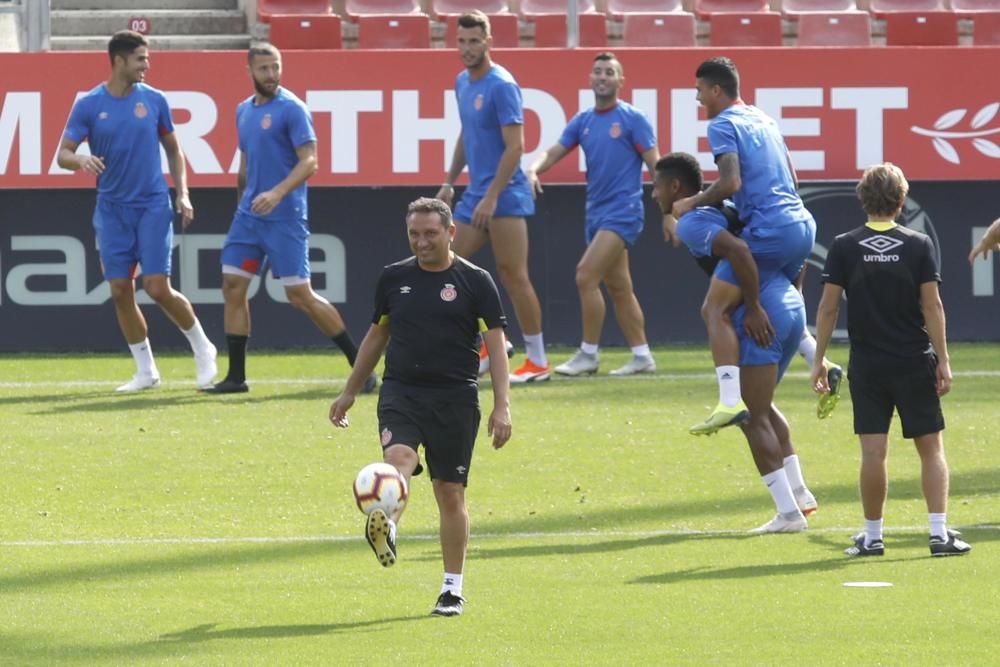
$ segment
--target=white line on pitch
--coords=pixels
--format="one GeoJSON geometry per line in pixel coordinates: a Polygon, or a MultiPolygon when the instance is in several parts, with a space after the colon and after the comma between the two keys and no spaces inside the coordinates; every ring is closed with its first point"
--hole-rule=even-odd
{"type": "MultiPolygon", "coordinates": [[[[13,547],[111,546],[180,545],[224,544],[262,544],[328,542],[333,543],[363,541],[355,535],[332,535],[328,536],[214,537],[137,538],[84,539],[68,540],[30,540],[0,541],[0,548],[13,547]]],[[[496,539],[536,540],[566,538],[606,538],[610,537],[641,538],[699,536],[722,536],[746,534],[748,529],[699,530],[695,529],[664,529],[644,531],[620,531],[616,530],[594,531],[519,532],[503,533],[473,533],[471,538],[483,540],[496,539]]],[[[850,533],[858,531],[856,527],[824,527],[809,529],[808,533],[850,533]]],[[[439,536],[435,533],[421,533],[411,534],[401,533],[400,540],[428,541],[437,540],[439,536]]],[[[927,531],[927,526],[892,527],[887,533],[917,533],[927,531]]],[[[999,530],[1000,525],[983,524],[964,527],[969,530],[999,530]]]]}

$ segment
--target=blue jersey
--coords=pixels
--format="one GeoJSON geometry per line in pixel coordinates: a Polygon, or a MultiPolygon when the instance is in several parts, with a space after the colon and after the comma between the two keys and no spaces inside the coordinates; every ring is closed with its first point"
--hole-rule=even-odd
{"type": "Polygon", "coordinates": [[[709,257],[713,255],[712,248],[715,239],[718,233],[727,229],[728,221],[724,215],[717,207],[704,206],[696,208],[685,214],[678,220],[677,227],[678,236],[694,257],[709,257]]]}
{"type": "Polygon", "coordinates": [[[775,121],[754,106],[735,103],[708,122],[708,140],[713,154],[717,159],[723,154],[738,153],[742,188],[732,196],[741,220],[745,221],[748,227],[778,227],[810,220],[812,216],[805,208],[796,190],[788,159],[788,151],[775,121]]]}
{"type": "Polygon", "coordinates": [[[109,93],[105,84],[101,84],[79,99],[73,106],[64,134],[66,138],[78,143],[88,141],[91,154],[102,159],[106,169],[97,179],[98,196],[99,200],[122,205],[142,206],[162,200],[168,189],[161,167],[160,137],[174,131],[169,106],[162,92],[143,83],[136,83],[128,96],[117,97],[109,93]]]}
{"type": "Polygon", "coordinates": [[[246,158],[247,170],[245,188],[238,209],[243,215],[263,220],[305,220],[308,216],[306,183],[287,194],[271,212],[265,215],[254,213],[251,209],[253,200],[257,195],[270,190],[286,178],[299,161],[296,149],[308,143],[317,141],[309,111],[301,100],[283,87],[279,87],[277,94],[264,104],[256,105],[252,96],[240,104],[236,111],[240,150],[246,158]]]}
{"type": "Polygon", "coordinates": [[[587,171],[587,188],[586,213],[588,221],[598,221],[612,219],[640,219],[644,217],[642,183],[643,153],[656,146],[654,131],[644,113],[626,102],[619,102],[615,107],[606,110],[588,109],[575,115],[560,137],[559,142],[568,151],[580,145],[586,155],[587,171]]]}
{"type": "MultiPolygon", "coordinates": [[[[502,127],[512,125],[524,125],[521,90],[511,74],[503,67],[493,64],[491,70],[483,77],[475,81],[471,80],[467,70],[460,73],[456,80],[456,95],[462,126],[462,139],[470,180],[467,193],[476,197],[484,196],[493,180],[506,146],[503,138],[502,127]]],[[[518,164],[507,187],[515,187],[530,191],[526,177],[518,164]]]]}
{"type": "Polygon", "coordinates": [[[804,332],[806,318],[804,302],[800,293],[784,274],[776,273],[760,286],[760,302],[767,314],[775,333],[769,348],[761,348],[748,335],[743,326],[745,306],[739,306],[733,314],[732,321],[740,341],[740,366],[778,365],[778,382],[796,353],[804,332]]]}

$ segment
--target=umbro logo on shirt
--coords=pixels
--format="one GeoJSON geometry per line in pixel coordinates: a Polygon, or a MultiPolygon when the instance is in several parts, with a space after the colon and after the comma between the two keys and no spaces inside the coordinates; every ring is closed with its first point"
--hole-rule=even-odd
{"type": "Polygon", "coordinates": [[[400,293],[403,294],[408,294],[410,293],[412,289],[410,286],[405,285],[400,287],[400,293]]]}
{"type": "Polygon", "coordinates": [[[897,254],[886,254],[903,245],[903,241],[883,235],[876,235],[859,241],[859,245],[878,254],[867,254],[863,255],[863,261],[880,263],[885,262],[899,262],[901,257],[897,254]]]}

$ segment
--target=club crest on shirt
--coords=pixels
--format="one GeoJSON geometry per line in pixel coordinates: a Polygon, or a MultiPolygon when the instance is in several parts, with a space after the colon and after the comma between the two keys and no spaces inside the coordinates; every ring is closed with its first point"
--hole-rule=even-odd
{"type": "Polygon", "coordinates": [[[383,428],[381,432],[381,442],[384,447],[390,444],[392,440],[392,432],[387,428],[383,428]]]}
{"type": "Polygon", "coordinates": [[[476,96],[474,100],[473,105],[477,111],[481,110],[484,104],[484,97],[481,93],[476,96]]]}
{"type": "Polygon", "coordinates": [[[272,123],[272,118],[270,113],[264,115],[262,119],[260,124],[261,128],[266,130],[271,127],[272,123]]]}
{"type": "Polygon", "coordinates": [[[141,119],[146,117],[148,115],[148,111],[145,106],[142,102],[137,102],[134,108],[134,114],[136,117],[141,119]]]}
{"type": "Polygon", "coordinates": [[[108,119],[109,115],[107,111],[103,111],[98,114],[98,119],[100,120],[104,120],[108,119]]]}
{"type": "Polygon", "coordinates": [[[440,295],[441,299],[446,302],[450,302],[455,300],[457,296],[457,291],[453,284],[445,284],[444,288],[441,290],[440,295]]]}
{"type": "Polygon", "coordinates": [[[612,138],[617,138],[621,136],[622,132],[621,126],[619,122],[613,122],[609,130],[609,136],[612,138]]]}

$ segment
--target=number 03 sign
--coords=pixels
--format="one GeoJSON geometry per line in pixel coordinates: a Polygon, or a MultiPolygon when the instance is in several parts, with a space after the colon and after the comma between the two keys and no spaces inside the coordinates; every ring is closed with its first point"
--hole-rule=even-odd
{"type": "Polygon", "coordinates": [[[147,17],[133,17],[128,20],[128,29],[143,34],[150,34],[152,30],[152,23],[147,17]]]}

